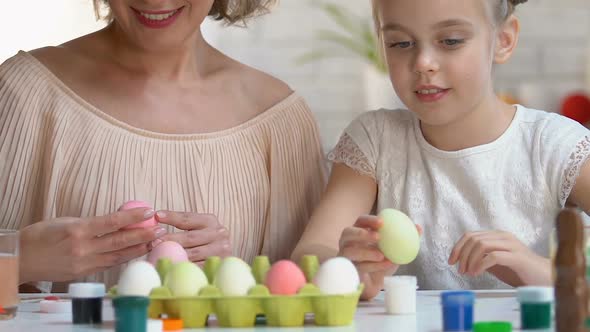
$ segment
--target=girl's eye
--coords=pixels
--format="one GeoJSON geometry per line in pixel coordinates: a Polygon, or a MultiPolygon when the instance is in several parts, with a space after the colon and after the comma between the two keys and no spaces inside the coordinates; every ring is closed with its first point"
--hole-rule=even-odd
{"type": "Polygon", "coordinates": [[[460,44],[464,43],[464,39],[445,39],[441,42],[446,46],[457,46],[460,44]]]}
{"type": "Polygon", "coordinates": [[[396,48],[405,49],[411,47],[413,43],[408,41],[403,41],[405,42],[400,42],[390,43],[389,47],[392,48],[396,48]]]}

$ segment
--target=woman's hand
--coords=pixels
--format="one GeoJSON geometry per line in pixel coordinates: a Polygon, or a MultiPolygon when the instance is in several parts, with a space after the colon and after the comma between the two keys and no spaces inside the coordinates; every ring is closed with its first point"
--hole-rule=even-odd
{"type": "Polygon", "coordinates": [[[155,211],[144,208],[139,208],[98,217],[78,218],[66,217],[42,221],[23,228],[20,232],[20,284],[35,281],[68,281],[95,273],[126,262],[147,253],[151,242],[166,233],[164,229],[159,227],[124,230],[120,228],[152,218],[155,211]]]}
{"type": "Polygon", "coordinates": [[[488,271],[502,281],[512,286],[531,285],[548,285],[552,284],[550,260],[537,255],[512,234],[508,232],[498,231],[484,231],[465,234],[458,242],[450,254],[449,265],[459,264],[458,269],[459,273],[471,276],[479,276],[488,271]]]}
{"type": "Polygon", "coordinates": [[[160,240],[155,241],[154,246],[158,245],[162,241],[175,241],[182,245],[187,251],[188,256],[191,261],[202,265],[208,256],[219,256],[224,257],[232,255],[232,250],[229,238],[229,231],[220,224],[216,216],[207,214],[201,214],[186,212],[158,211],[155,218],[161,223],[170,225],[185,231],[166,235],[160,240]]]}
{"type": "MultiPolygon", "coordinates": [[[[378,247],[379,235],[378,231],[384,223],[377,216],[360,216],[353,226],[345,229],[342,233],[339,243],[339,251],[338,255],[348,258],[354,263],[358,270],[361,281],[365,286],[361,299],[365,300],[369,300],[375,297],[383,288],[384,280],[385,276],[393,275],[397,270],[399,266],[394,264],[385,257],[378,247]]],[[[422,233],[422,229],[416,225],[420,234],[422,233]]]]}

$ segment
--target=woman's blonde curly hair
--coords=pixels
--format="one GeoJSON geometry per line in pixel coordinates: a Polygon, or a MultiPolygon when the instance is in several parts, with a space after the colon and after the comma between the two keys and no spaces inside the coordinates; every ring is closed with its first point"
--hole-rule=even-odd
{"type": "MultiPolygon", "coordinates": [[[[267,13],[278,0],[214,0],[213,6],[209,14],[214,20],[223,21],[229,25],[230,25],[240,22],[244,23],[248,19],[267,13]]],[[[111,22],[113,18],[108,6],[108,0],[93,0],[96,17],[111,22]],[[102,10],[102,9],[106,9],[106,13],[102,10]]]]}

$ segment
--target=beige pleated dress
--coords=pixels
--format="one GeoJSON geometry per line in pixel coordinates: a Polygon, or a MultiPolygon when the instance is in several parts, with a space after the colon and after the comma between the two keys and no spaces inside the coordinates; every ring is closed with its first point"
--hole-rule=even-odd
{"type": "MultiPolygon", "coordinates": [[[[140,199],[151,203],[157,209],[215,214],[230,231],[234,254],[249,262],[258,254],[268,255],[273,260],[289,257],[305,227],[313,208],[318,201],[325,185],[325,165],[315,120],[303,99],[295,93],[254,118],[236,127],[215,133],[179,135],[157,133],[133,127],[102,112],[78,96],[29,53],[20,52],[0,66],[0,228],[19,229],[36,222],[64,216],[91,216],[112,213],[127,200],[140,199]]],[[[104,282],[109,286],[117,282],[120,266],[84,279],[104,282]]]]}

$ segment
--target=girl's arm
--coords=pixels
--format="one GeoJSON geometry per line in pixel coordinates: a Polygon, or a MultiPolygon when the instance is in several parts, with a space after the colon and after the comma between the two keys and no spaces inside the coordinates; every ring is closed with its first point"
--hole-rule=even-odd
{"type": "Polygon", "coordinates": [[[310,254],[319,256],[321,261],[336,256],[339,250],[339,239],[345,228],[353,226],[359,216],[369,214],[372,209],[376,199],[377,187],[375,180],[368,176],[360,174],[343,164],[335,163],[325,192],[319,204],[315,210],[301,238],[292,255],[292,259],[297,262],[302,256],[310,254]]]}
{"type": "Polygon", "coordinates": [[[361,175],[344,164],[335,164],[332,173],[327,189],[319,205],[314,212],[308,225],[292,256],[293,261],[299,261],[301,257],[307,254],[317,255],[321,261],[338,255],[348,258],[355,264],[361,281],[365,286],[361,296],[361,300],[369,300],[376,296],[383,287],[384,276],[394,274],[398,267],[387,260],[377,247],[379,237],[378,230],[383,223],[377,217],[368,215],[371,211],[375,203],[377,192],[377,185],[371,176],[361,175]]]}
{"type": "Polygon", "coordinates": [[[590,214],[590,161],[587,161],[582,167],[582,168],[570,195],[569,200],[579,207],[587,213],[590,214]]]}

